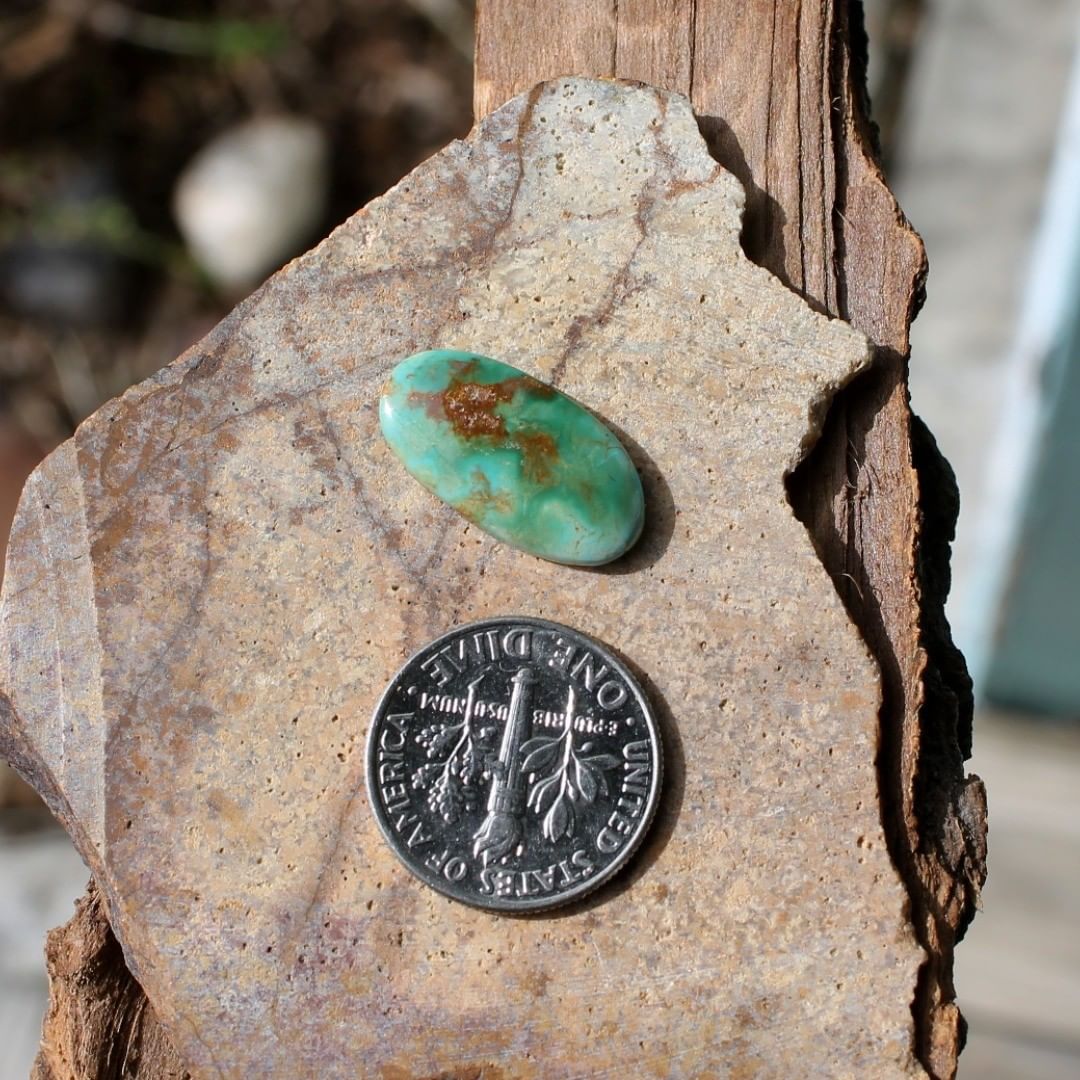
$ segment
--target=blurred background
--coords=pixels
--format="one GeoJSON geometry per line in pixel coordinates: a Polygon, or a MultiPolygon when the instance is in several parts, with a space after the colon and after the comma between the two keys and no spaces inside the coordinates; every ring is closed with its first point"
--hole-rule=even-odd
{"type": "MultiPolygon", "coordinates": [[[[872,95],[890,182],[930,252],[928,300],[912,331],[911,398],[955,468],[962,496],[949,615],[976,679],[980,702],[971,768],[985,778],[990,794],[990,871],[982,912],[957,953],[957,993],[972,1030],[959,1075],[980,1078],[1080,1078],[1080,586],[1080,0],[867,0],[872,95]]],[[[471,0],[51,0],[47,4],[6,0],[0,6],[0,543],[27,473],[91,411],[184,351],[269,274],[471,124],[471,0]]],[[[28,1076],[46,998],[42,946],[46,929],[66,921],[88,875],[69,842],[28,789],[0,764],[0,1080],[28,1076]]]]}

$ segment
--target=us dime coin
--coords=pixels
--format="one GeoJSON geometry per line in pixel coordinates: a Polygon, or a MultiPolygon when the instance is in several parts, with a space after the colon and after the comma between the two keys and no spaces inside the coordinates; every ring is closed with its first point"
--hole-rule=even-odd
{"type": "Polygon", "coordinates": [[[420,650],[395,676],[376,708],[367,742],[367,789],[379,826],[394,852],[415,875],[440,892],[472,905],[502,911],[533,911],[569,902],[607,880],[625,864],[647,830],[656,807],[662,778],[662,749],[657,725],[645,695],[622,663],[601,645],[571,628],[533,617],[499,617],[458,627],[420,650]]]}

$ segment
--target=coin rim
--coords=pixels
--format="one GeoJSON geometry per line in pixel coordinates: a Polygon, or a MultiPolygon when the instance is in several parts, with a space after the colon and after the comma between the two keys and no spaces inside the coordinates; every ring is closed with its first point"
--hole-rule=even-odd
{"type": "Polygon", "coordinates": [[[663,742],[661,730],[647,695],[624,663],[606,646],[588,634],[561,623],[532,616],[500,616],[472,621],[456,626],[414,651],[394,673],[375,706],[365,744],[365,779],[367,796],[380,832],[398,861],[417,879],[437,892],[476,909],[507,914],[533,912],[561,907],[591,893],[623,869],[638,849],[654,818],[658,805],[663,776],[663,742]],[[553,897],[541,897],[525,902],[510,901],[496,897],[486,900],[461,891],[441,875],[413,865],[400,850],[378,793],[377,774],[373,752],[380,718],[403,673],[424,654],[445,642],[477,628],[509,623],[567,632],[582,639],[594,648],[624,679],[640,705],[655,752],[655,762],[644,813],[620,853],[596,875],[585,879],[566,892],[553,897]]]}

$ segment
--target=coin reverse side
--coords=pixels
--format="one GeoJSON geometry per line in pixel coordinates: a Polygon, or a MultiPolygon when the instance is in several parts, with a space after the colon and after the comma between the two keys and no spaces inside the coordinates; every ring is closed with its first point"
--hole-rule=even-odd
{"type": "Polygon", "coordinates": [[[376,708],[367,742],[367,789],[379,826],[396,855],[426,884],[453,898],[478,907],[509,912],[535,911],[575,900],[611,877],[627,862],[648,828],[657,804],[662,778],[662,749],[657,724],[646,697],[624,665],[599,643],[564,625],[529,617],[499,617],[458,627],[422,649],[397,673],[376,708]]]}

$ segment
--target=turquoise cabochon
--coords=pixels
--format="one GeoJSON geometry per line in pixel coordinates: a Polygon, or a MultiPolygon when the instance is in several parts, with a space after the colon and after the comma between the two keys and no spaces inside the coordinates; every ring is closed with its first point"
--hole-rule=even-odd
{"type": "Polygon", "coordinates": [[[616,436],[576,401],[508,364],[468,352],[441,349],[418,353],[396,364],[382,393],[379,412],[384,438],[407,471],[428,490],[492,536],[526,552],[557,563],[592,566],[608,563],[626,552],[639,538],[644,520],[644,494],[636,469],[616,436]]]}

